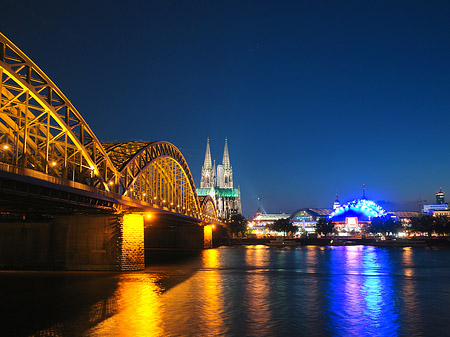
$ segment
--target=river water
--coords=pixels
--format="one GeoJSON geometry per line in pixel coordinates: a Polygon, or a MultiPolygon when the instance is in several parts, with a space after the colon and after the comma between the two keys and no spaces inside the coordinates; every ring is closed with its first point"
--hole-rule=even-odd
{"type": "Polygon", "coordinates": [[[0,276],[1,297],[0,314],[1,319],[0,336],[272,336],[450,336],[450,250],[423,248],[379,248],[367,246],[345,246],[323,247],[313,246],[293,247],[239,246],[206,250],[191,258],[159,265],[151,265],[141,272],[119,273],[1,271],[0,276]]]}

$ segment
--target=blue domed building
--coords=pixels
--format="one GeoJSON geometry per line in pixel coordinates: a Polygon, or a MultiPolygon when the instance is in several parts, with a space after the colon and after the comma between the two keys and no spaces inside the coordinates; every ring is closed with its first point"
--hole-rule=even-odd
{"type": "Polygon", "coordinates": [[[365,190],[363,187],[363,197],[359,199],[355,199],[345,204],[335,208],[328,217],[328,219],[336,223],[339,231],[348,232],[354,231],[359,232],[362,225],[370,223],[373,218],[390,216],[389,215],[386,210],[373,201],[369,200],[365,197],[365,190]]]}

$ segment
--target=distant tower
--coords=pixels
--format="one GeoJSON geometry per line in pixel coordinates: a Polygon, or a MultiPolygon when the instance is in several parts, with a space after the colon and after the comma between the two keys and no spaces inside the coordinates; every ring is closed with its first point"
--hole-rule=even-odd
{"type": "Polygon", "coordinates": [[[436,192],[436,203],[439,204],[445,204],[445,192],[441,190],[443,189],[440,186],[440,191],[438,192],[436,192]]]}
{"type": "Polygon", "coordinates": [[[363,184],[363,194],[362,199],[365,200],[367,199],[365,193],[365,184],[363,184]]]}
{"type": "Polygon", "coordinates": [[[333,209],[336,209],[340,207],[340,204],[337,193],[336,195],[336,200],[335,200],[333,205],[333,209]]]}
{"type": "Polygon", "coordinates": [[[214,187],[215,181],[215,167],[213,167],[211,158],[211,154],[209,142],[209,138],[208,136],[207,141],[206,152],[204,162],[202,169],[201,179],[200,184],[200,188],[209,188],[214,187]]]}
{"type": "Polygon", "coordinates": [[[222,164],[223,166],[223,186],[219,186],[219,187],[228,188],[233,188],[233,179],[232,168],[230,162],[229,154],[228,151],[227,138],[225,138],[225,142],[223,158],[222,164]]]}

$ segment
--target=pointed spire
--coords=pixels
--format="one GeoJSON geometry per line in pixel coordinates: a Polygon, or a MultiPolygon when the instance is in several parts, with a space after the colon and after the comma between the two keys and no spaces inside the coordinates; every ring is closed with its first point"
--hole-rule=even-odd
{"type": "Polygon", "coordinates": [[[211,155],[209,141],[209,136],[207,139],[207,144],[205,157],[204,164],[204,168],[211,168],[212,166],[211,155]]]}
{"type": "Polygon", "coordinates": [[[365,190],[365,184],[363,184],[363,194],[362,199],[366,199],[365,190]]]}
{"type": "Polygon", "coordinates": [[[230,163],[229,155],[228,151],[227,138],[225,138],[225,144],[223,157],[223,161],[222,163],[225,168],[227,168],[231,166],[230,163]]]}

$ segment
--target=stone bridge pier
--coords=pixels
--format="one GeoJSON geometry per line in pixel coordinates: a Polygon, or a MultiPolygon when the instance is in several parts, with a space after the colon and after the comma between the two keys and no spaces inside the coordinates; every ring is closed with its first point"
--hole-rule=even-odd
{"type": "Polygon", "coordinates": [[[102,214],[88,215],[62,215],[54,216],[51,220],[38,222],[23,220],[15,222],[0,222],[0,269],[76,270],[111,271],[128,271],[141,270],[145,268],[145,248],[186,249],[200,249],[212,247],[211,226],[204,226],[197,224],[173,225],[163,222],[155,223],[147,220],[146,215],[138,214],[120,214],[106,215],[102,214]]]}

